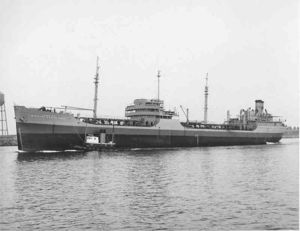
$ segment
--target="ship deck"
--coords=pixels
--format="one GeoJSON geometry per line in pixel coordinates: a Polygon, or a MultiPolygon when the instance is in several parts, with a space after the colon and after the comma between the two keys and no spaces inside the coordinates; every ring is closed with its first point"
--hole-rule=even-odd
{"type": "MultiPolygon", "coordinates": [[[[156,125],[149,125],[141,124],[140,125],[139,120],[128,119],[124,118],[102,117],[95,118],[89,117],[80,117],[76,118],[79,119],[83,122],[90,124],[97,125],[103,125],[124,126],[145,127],[153,127],[156,125]]],[[[199,129],[204,129],[225,130],[237,130],[252,131],[257,127],[241,126],[225,124],[209,123],[206,124],[201,122],[195,121],[192,121],[188,122],[180,122],[181,125],[186,128],[199,129]]]]}

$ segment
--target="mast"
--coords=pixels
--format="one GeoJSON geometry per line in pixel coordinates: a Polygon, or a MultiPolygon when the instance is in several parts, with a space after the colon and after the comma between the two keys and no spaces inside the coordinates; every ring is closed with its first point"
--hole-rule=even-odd
{"type": "Polygon", "coordinates": [[[99,57],[97,56],[96,72],[94,84],[95,84],[95,88],[94,101],[93,116],[95,119],[97,116],[97,107],[98,95],[98,91],[99,75],[99,67],[98,60],[99,62],[99,57]]]}
{"type": "Polygon", "coordinates": [[[208,73],[206,73],[206,84],[204,94],[205,98],[204,113],[204,123],[207,124],[207,120],[208,104],[208,73]]]}
{"type": "Polygon", "coordinates": [[[160,72],[159,70],[157,75],[158,81],[158,102],[160,98],[160,72]]]}

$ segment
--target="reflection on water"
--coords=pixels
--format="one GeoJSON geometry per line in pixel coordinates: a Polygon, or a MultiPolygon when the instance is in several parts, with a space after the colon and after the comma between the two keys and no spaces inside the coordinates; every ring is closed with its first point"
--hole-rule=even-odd
{"type": "Polygon", "coordinates": [[[298,163],[298,141],[290,139],[274,145],[189,148],[114,150],[71,153],[16,153],[15,148],[0,148],[1,195],[0,200],[0,229],[21,230],[43,229],[93,229],[151,230],[160,229],[181,230],[280,229],[298,229],[299,200],[298,195],[299,168],[298,163]]]}
{"type": "Polygon", "coordinates": [[[41,161],[54,160],[61,159],[59,160],[77,159],[75,158],[79,159],[85,156],[87,154],[83,152],[62,152],[44,153],[33,153],[27,152],[25,153],[18,153],[17,157],[17,161],[21,161],[19,162],[26,161],[30,162],[35,161],[41,161]]]}

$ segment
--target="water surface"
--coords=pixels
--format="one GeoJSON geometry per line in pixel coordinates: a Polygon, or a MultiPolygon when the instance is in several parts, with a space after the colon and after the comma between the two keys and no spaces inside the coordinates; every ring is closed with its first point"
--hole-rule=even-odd
{"type": "Polygon", "coordinates": [[[254,230],[269,229],[299,229],[299,144],[297,139],[285,139],[280,144],[222,147],[158,149],[141,149],[117,151],[77,153],[21,154],[16,153],[16,147],[0,147],[0,230],[30,230],[34,229],[49,230],[80,230],[85,229],[104,230],[233,230],[250,229],[254,230]]]}

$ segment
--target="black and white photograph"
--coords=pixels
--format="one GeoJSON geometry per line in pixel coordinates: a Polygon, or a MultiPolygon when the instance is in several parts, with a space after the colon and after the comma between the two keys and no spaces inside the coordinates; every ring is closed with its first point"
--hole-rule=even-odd
{"type": "Polygon", "coordinates": [[[299,230],[299,146],[300,2],[296,0],[0,0],[0,230],[126,230],[131,231],[178,230],[299,230]]]}

